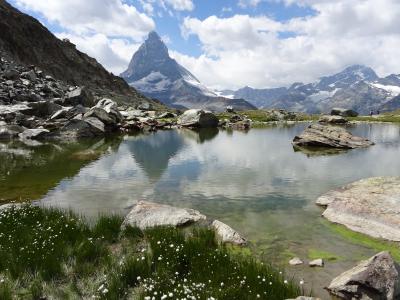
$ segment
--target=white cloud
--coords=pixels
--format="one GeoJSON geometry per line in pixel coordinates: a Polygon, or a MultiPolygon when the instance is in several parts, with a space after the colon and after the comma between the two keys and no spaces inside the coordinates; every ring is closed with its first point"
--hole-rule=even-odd
{"type": "MultiPolygon", "coordinates": [[[[97,59],[108,70],[118,75],[126,69],[133,54],[138,48],[138,44],[149,32],[155,28],[154,21],[144,13],[140,13],[134,6],[126,4],[121,0],[103,0],[99,6],[99,0],[71,0],[67,1],[61,0],[17,0],[17,5],[25,10],[32,11],[39,13],[51,23],[55,23],[61,27],[62,31],[55,34],[59,37],[70,39],[77,47],[81,51],[97,59]]],[[[150,5],[146,10],[151,11],[150,5]]]]}
{"type": "Polygon", "coordinates": [[[192,0],[139,0],[142,6],[144,11],[150,15],[153,15],[154,10],[154,6],[158,6],[159,7],[170,15],[173,16],[173,11],[172,13],[171,9],[175,11],[190,11],[194,10],[195,6],[192,0]]]}
{"type": "Polygon", "coordinates": [[[169,5],[175,10],[182,11],[192,11],[194,8],[194,4],[192,0],[160,0],[163,1],[169,5]]]}
{"type": "Polygon", "coordinates": [[[337,71],[351,64],[365,64],[374,68],[382,75],[393,73],[400,73],[400,62],[396,49],[400,49],[400,2],[396,0],[284,0],[287,5],[296,4],[311,6],[316,11],[315,15],[292,19],[286,22],[278,22],[264,16],[252,17],[245,15],[238,15],[228,18],[209,17],[203,20],[195,18],[186,18],[182,25],[182,34],[186,37],[193,35],[197,36],[202,45],[204,52],[199,58],[190,57],[174,53],[176,59],[189,69],[206,84],[210,86],[228,88],[236,88],[248,85],[256,87],[270,87],[286,85],[296,81],[307,82],[337,71]]]}
{"type": "Polygon", "coordinates": [[[103,0],[99,6],[99,0],[71,0],[67,1],[63,0],[17,0],[17,4],[22,7],[29,10],[41,13],[48,21],[57,23],[62,27],[76,34],[81,34],[98,33],[113,37],[123,36],[127,36],[137,40],[140,39],[147,33],[155,28],[154,21],[146,15],[137,11],[136,7],[124,3],[120,0],[103,0]]]}
{"type": "Polygon", "coordinates": [[[255,7],[263,0],[239,0],[238,5],[238,6],[242,8],[246,8],[250,6],[255,7]]]}

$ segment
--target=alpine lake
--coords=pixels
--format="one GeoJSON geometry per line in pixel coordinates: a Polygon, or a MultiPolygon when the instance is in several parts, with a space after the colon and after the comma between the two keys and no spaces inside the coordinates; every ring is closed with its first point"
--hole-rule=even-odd
{"type": "Polygon", "coordinates": [[[211,218],[219,219],[236,229],[250,241],[250,249],[241,251],[246,255],[253,251],[259,258],[280,268],[299,281],[304,279],[307,290],[312,289],[314,294],[325,299],[330,298],[323,289],[335,277],[361,260],[369,257],[384,249],[397,249],[397,245],[390,244],[354,234],[339,226],[333,225],[320,216],[324,209],[315,205],[316,198],[328,191],[359,179],[377,176],[400,176],[400,126],[393,124],[375,124],[363,123],[347,127],[353,134],[366,137],[375,142],[375,146],[365,149],[346,151],[295,151],[291,143],[294,136],[301,133],[308,124],[299,123],[294,125],[278,125],[246,132],[236,131],[201,130],[197,131],[184,129],[84,141],[77,143],[43,143],[33,142],[28,145],[21,142],[0,143],[0,203],[31,201],[47,206],[54,206],[72,210],[90,219],[95,218],[102,214],[127,214],[132,206],[139,200],[143,200],[196,209],[211,218]],[[307,262],[315,258],[325,258],[325,268],[310,268],[307,262]],[[305,261],[303,266],[290,267],[287,261],[296,256],[305,261]]]}

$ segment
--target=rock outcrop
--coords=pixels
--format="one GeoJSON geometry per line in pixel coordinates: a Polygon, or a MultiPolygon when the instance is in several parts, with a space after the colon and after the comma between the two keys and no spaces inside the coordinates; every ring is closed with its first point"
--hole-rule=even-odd
{"type": "Polygon", "coordinates": [[[196,210],[190,209],[171,207],[173,206],[159,204],[150,202],[140,201],[134,207],[126,217],[123,224],[125,226],[129,225],[138,227],[141,229],[145,229],[150,227],[163,226],[185,226],[206,219],[206,217],[196,210]]]}
{"type": "Polygon", "coordinates": [[[207,111],[196,109],[191,109],[193,110],[188,110],[178,118],[178,125],[185,127],[202,128],[214,128],[218,127],[219,121],[217,117],[212,113],[207,111]]]}
{"type": "Polygon", "coordinates": [[[316,204],[328,207],[322,215],[329,220],[335,223],[341,224],[354,231],[362,233],[377,238],[400,242],[400,177],[378,177],[365,179],[352,183],[341,188],[327,193],[318,198],[316,204]]]}
{"type": "Polygon", "coordinates": [[[328,147],[342,149],[349,149],[362,148],[367,147],[373,145],[373,143],[367,139],[360,137],[353,136],[352,134],[343,128],[335,126],[329,126],[318,124],[313,124],[306,128],[301,135],[295,137],[293,141],[293,145],[299,147],[328,147]]]}
{"type": "Polygon", "coordinates": [[[399,299],[400,293],[399,268],[398,264],[393,259],[391,255],[387,252],[382,252],[369,259],[362,262],[354,268],[343,273],[333,280],[327,289],[331,294],[345,300],[359,299],[382,300],[390,300],[399,299]]]}

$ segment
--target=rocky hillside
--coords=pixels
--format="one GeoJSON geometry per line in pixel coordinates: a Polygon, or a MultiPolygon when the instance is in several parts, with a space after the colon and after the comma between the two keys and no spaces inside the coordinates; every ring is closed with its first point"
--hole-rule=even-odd
{"type": "Polygon", "coordinates": [[[120,75],[131,85],[147,96],[161,101],[169,106],[179,108],[201,108],[216,111],[224,111],[228,105],[237,110],[255,109],[254,106],[242,99],[231,99],[219,96],[202,84],[195,76],[169,56],[168,49],[156,32],[151,32],[145,42],[133,56],[128,69],[120,75]]]}
{"type": "Polygon", "coordinates": [[[338,73],[331,76],[326,76],[315,82],[307,84],[299,83],[292,84],[289,88],[253,89],[248,87],[235,91],[226,91],[233,97],[240,97],[245,99],[260,108],[278,108],[301,112],[314,113],[325,113],[336,107],[355,110],[362,114],[368,114],[372,111],[390,111],[400,108],[400,103],[399,99],[400,91],[400,75],[390,75],[384,78],[380,78],[371,68],[359,65],[354,65],[338,73]]]}
{"type": "Polygon", "coordinates": [[[107,71],[94,59],[76,49],[75,45],[66,40],[61,40],[57,38],[37,20],[21,12],[13,7],[4,0],[0,0],[0,55],[14,61],[27,66],[34,65],[55,78],[71,85],[82,86],[86,86],[92,91],[99,95],[113,98],[118,101],[132,104],[147,103],[152,102],[153,105],[159,105],[157,102],[147,99],[135,90],[127,85],[125,81],[119,77],[115,76],[107,71]]]}

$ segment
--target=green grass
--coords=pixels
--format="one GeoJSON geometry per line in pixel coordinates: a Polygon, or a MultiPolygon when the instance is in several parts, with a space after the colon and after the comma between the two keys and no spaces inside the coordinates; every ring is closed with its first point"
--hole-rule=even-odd
{"type": "Polygon", "coordinates": [[[333,261],[340,260],[341,258],[341,257],[337,255],[326,251],[315,249],[309,249],[308,253],[308,257],[310,260],[321,259],[328,261],[333,261]]]}
{"type": "Polygon", "coordinates": [[[153,228],[143,232],[137,228],[128,226],[121,230],[122,218],[118,216],[100,216],[97,222],[91,227],[86,221],[69,212],[26,205],[19,208],[14,207],[0,212],[0,299],[39,299],[43,297],[50,299],[87,299],[91,298],[104,299],[150,299],[157,294],[156,300],[166,295],[170,298],[188,298],[193,295],[197,299],[256,299],[258,294],[261,299],[279,299],[294,298],[301,294],[301,290],[281,272],[256,260],[249,254],[249,250],[235,251],[218,243],[213,231],[203,228],[180,229],[170,228],[153,228]]]}
{"type": "Polygon", "coordinates": [[[375,117],[367,116],[360,116],[356,117],[348,118],[350,121],[354,121],[373,122],[381,122],[396,123],[400,123],[400,114],[383,114],[375,117]]]}
{"type": "Polygon", "coordinates": [[[335,224],[329,224],[333,231],[352,242],[356,244],[360,245],[376,250],[377,252],[384,251],[389,251],[393,257],[396,261],[400,261],[400,248],[399,244],[382,240],[380,239],[376,239],[360,233],[352,231],[348,229],[344,226],[335,224]]]}
{"type": "MultiPolygon", "coordinates": [[[[279,121],[271,112],[270,110],[250,110],[248,111],[242,111],[235,113],[236,114],[247,117],[254,122],[253,126],[261,127],[263,123],[274,122],[279,121]]],[[[311,121],[318,120],[320,116],[318,115],[308,115],[300,113],[295,113],[297,114],[288,115],[284,121],[311,121]]],[[[216,115],[220,120],[224,119],[230,119],[234,114],[230,113],[221,113],[216,115]]]]}

